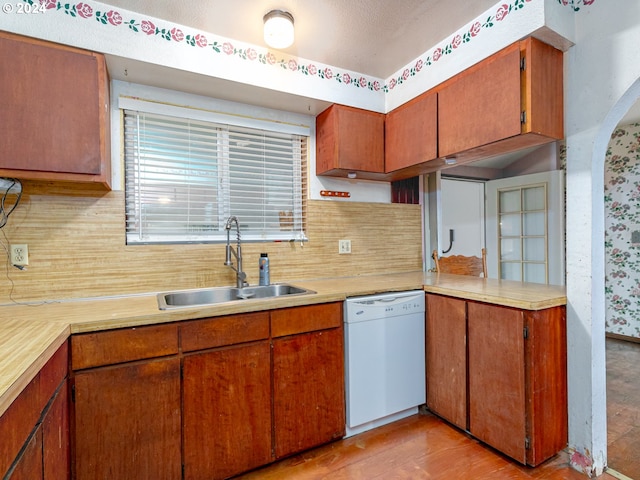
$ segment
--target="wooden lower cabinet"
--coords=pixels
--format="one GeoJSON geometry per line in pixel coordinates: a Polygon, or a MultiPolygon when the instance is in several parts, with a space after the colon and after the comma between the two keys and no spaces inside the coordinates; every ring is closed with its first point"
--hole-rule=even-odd
{"type": "Polygon", "coordinates": [[[469,429],[476,437],[522,463],[526,463],[526,427],[527,409],[525,394],[525,358],[524,313],[519,310],[469,302],[468,320],[469,336],[469,429]]]}
{"type": "Polygon", "coordinates": [[[81,334],[72,336],[71,358],[73,395],[71,415],[73,445],[72,474],[75,480],[96,479],[212,480],[228,478],[269,463],[279,458],[343,437],[345,428],[343,331],[342,326],[342,302],[215,317],[168,324],[81,334]]]}
{"type": "Polygon", "coordinates": [[[273,346],[274,378],[274,411],[275,455],[279,458],[320,445],[344,436],[345,429],[344,382],[342,355],[343,336],[342,327],[331,330],[308,333],[286,338],[274,340],[273,346]]]}
{"type": "Polygon", "coordinates": [[[568,431],[567,417],[566,330],[565,306],[533,311],[521,310],[478,303],[468,302],[469,338],[469,366],[470,430],[472,434],[517,460],[532,466],[538,465],[566,447],[568,431]]]}
{"type": "Polygon", "coordinates": [[[71,469],[70,460],[70,430],[69,407],[68,382],[65,380],[50,405],[49,410],[42,423],[43,439],[43,476],[44,480],[57,480],[69,478],[71,469]]]}
{"type": "Polygon", "coordinates": [[[34,480],[43,479],[43,467],[42,444],[42,429],[38,428],[30,438],[8,477],[7,480],[34,480]]]}
{"type": "Polygon", "coordinates": [[[0,418],[0,477],[6,480],[56,480],[69,478],[69,422],[67,397],[68,344],[64,343],[54,354],[0,418]]]}
{"type": "Polygon", "coordinates": [[[183,424],[184,478],[191,480],[209,480],[226,478],[271,462],[272,458],[270,353],[270,343],[265,341],[189,355],[183,359],[183,424]]]}
{"type": "Polygon", "coordinates": [[[69,429],[68,394],[66,379],[59,387],[48,405],[48,409],[43,417],[41,422],[33,433],[11,471],[5,480],[67,480],[70,476],[69,429]]]}
{"type": "Polygon", "coordinates": [[[427,294],[427,406],[440,416],[469,431],[472,435],[523,464],[536,466],[566,447],[567,436],[566,320],[563,306],[534,311],[525,310],[427,294]],[[464,345],[467,381],[462,395],[460,368],[463,363],[461,357],[464,345]]]}
{"type": "Polygon", "coordinates": [[[341,302],[280,310],[272,313],[272,336],[283,335],[272,340],[273,344],[274,431],[275,457],[279,458],[326,443],[344,436],[345,432],[344,356],[344,340],[341,302]]]}
{"type": "Polygon", "coordinates": [[[427,295],[426,350],[426,389],[427,407],[432,411],[462,429],[467,429],[467,378],[466,325],[466,301],[443,296],[427,295]]]}
{"type": "Polygon", "coordinates": [[[153,360],[86,370],[77,372],[74,379],[75,459],[74,479],[80,480],[117,479],[121,480],[160,479],[173,480],[181,477],[181,407],[180,384],[180,358],[153,360]]]}

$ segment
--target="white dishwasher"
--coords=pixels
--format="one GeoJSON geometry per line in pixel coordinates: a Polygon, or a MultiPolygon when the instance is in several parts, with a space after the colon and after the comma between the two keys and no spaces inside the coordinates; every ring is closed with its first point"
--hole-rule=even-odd
{"type": "Polygon", "coordinates": [[[347,436],[351,436],[416,413],[419,405],[424,404],[426,400],[425,373],[425,292],[420,290],[347,298],[344,309],[345,353],[345,369],[347,436]]]}

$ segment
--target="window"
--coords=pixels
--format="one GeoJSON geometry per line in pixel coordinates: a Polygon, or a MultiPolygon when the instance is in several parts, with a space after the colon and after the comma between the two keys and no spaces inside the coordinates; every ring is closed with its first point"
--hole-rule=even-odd
{"type": "Polygon", "coordinates": [[[225,223],[228,217],[234,215],[239,218],[243,241],[301,240],[305,239],[307,136],[296,133],[274,122],[256,121],[260,129],[241,121],[234,123],[217,121],[222,115],[211,115],[213,121],[201,112],[182,107],[162,108],[173,114],[157,113],[158,107],[145,109],[144,102],[130,102],[144,108],[124,109],[125,198],[127,243],[173,243],[226,241],[225,223]]]}
{"type": "Polygon", "coordinates": [[[499,264],[500,278],[504,279],[540,283],[548,283],[547,258],[547,199],[546,184],[498,190],[498,199],[499,229],[498,235],[499,245],[499,264]]]}

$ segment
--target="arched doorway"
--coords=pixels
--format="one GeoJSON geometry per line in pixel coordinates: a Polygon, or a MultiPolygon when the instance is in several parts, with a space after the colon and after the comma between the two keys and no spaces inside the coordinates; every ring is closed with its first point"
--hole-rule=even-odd
{"type": "Polygon", "coordinates": [[[640,311],[638,302],[640,281],[640,265],[637,260],[640,250],[640,227],[640,199],[636,192],[640,184],[640,101],[633,89],[638,85],[637,81],[614,107],[609,116],[618,117],[623,114],[613,131],[609,141],[604,163],[605,255],[606,337],[607,405],[607,467],[631,478],[640,478],[640,462],[635,459],[635,454],[640,448],[640,421],[637,404],[640,379],[637,372],[637,363],[640,358],[640,342],[640,326],[640,311]],[[625,107],[628,102],[633,102],[625,116],[625,107]]]}

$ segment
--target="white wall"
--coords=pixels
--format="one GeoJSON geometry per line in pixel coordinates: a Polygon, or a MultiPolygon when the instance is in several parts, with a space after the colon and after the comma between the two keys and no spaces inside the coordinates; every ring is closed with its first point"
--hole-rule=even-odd
{"type": "Polygon", "coordinates": [[[484,183],[480,182],[449,179],[441,178],[441,211],[439,247],[439,254],[450,255],[481,256],[481,250],[485,245],[484,208],[484,183]],[[449,252],[443,253],[449,246],[449,229],[454,229],[454,241],[449,252]]]}
{"type": "Polygon", "coordinates": [[[575,13],[576,45],[565,54],[565,131],[567,139],[567,262],[569,401],[569,445],[575,450],[571,461],[589,474],[600,474],[606,464],[606,372],[605,368],[604,227],[604,160],[609,137],[619,121],[640,94],[640,48],[640,3],[634,0],[605,1],[599,0],[575,13]]]}

